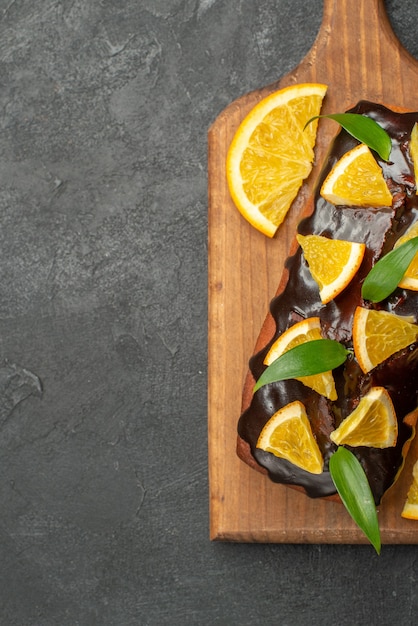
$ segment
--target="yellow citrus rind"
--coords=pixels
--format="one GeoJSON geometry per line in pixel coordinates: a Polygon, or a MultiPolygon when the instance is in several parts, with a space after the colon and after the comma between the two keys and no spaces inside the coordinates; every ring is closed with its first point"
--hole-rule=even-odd
{"type": "Polygon", "coordinates": [[[412,477],[412,483],[408,491],[407,496],[401,515],[404,518],[414,520],[418,520],[418,459],[413,466],[412,477]]]}
{"type": "Polygon", "coordinates": [[[319,115],[327,86],[319,83],[303,83],[284,88],[271,94],[259,102],[242,121],[235,134],[228,151],[226,163],[226,174],[228,186],[233,202],[246,220],[253,226],[269,237],[273,237],[285,217],[303,182],[311,171],[313,162],[318,120],[314,120],[305,128],[306,123],[312,118],[319,115]]]}
{"type": "Polygon", "coordinates": [[[320,449],[314,437],[305,407],[300,401],[295,401],[288,404],[275,413],[265,425],[261,432],[257,442],[257,447],[278,457],[285,459],[305,471],[315,474],[322,474],[324,462],[320,449]]]}
{"type": "MultiPolygon", "coordinates": [[[[300,344],[313,340],[321,339],[322,337],[320,321],[319,317],[311,317],[296,323],[281,334],[275,341],[270,348],[264,360],[264,365],[269,365],[286,351],[300,344]]],[[[337,394],[333,376],[331,371],[318,374],[296,378],[301,382],[308,387],[331,400],[337,400],[337,394]]]]}
{"type": "MultiPolygon", "coordinates": [[[[418,291],[418,252],[414,257],[407,269],[403,277],[398,286],[402,288],[411,290],[418,291]]],[[[415,222],[406,232],[396,243],[394,247],[396,248],[403,243],[407,241],[413,237],[418,236],[418,222],[415,222]]]]}
{"type": "Polygon", "coordinates": [[[312,276],[318,285],[320,298],[323,304],[330,302],[347,287],[357,272],[362,262],[366,248],[365,244],[341,240],[332,239],[319,235],[297,235],[297,240],[301,246],[312,276]]]}
{"type": "Polygon", "coordinates": [[[361,144],[346,152],[334,166],[323,183],[320,193],[327,201],[335,205],[344,205],[364,207],[383,207],[392,205],[392,196],[387,185],[380,167],[374,158],[369,148],[365,144],[361,144]]]}
{"type": "Polygon", "coordinates": [[[418,178],[418,125],[416,122],[412,129],[409,147],[410,153],[411,158],[413,163],[415,179],[416,190],[416,194],[418,194],[418,182],[417,184],[418,178]]]}
{"type": "Polygon", "coordinates": [[[342,421],[338,428],[330,434],[331,440],[337,445],[348,445],[353,447],[364,446],[379,448],[393,447],[396,443],[398,435],[398,423],[394,407],[388,391],[383,387],[373,387],[367,394],[360,399],[359,403],[352,413],[342,421]]]}
{"type": "Polygon", "coordinates": [[[394,354],[400,350],[415,342],[418,338],[418,326],[392,313],[382,310],[376,310],[357,307],[354,314],[353,323],[353,343],[355,356],[363,372],[367,373],[394,354]]]}

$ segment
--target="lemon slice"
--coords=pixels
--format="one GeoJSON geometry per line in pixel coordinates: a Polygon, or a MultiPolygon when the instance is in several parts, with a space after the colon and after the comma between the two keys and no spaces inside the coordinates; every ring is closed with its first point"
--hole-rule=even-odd
{"type": "MultiPolygon", "coordinates": [[[[269,365],[286,351],[300,344],[313,340],[321,339],[322,335],[319,317],[311,317],[293,325],[283,333],[279,337],[271,346],[264,360],[264,364],[269,365]]],[[[305,376],[297,379],[305,385],[331,400],[337,400],[337,395],[333,376],[331,370],[320,374],[305,376]]]]}
{"type": "Polygon", "coordinates": [[[357,407],[340,425],[337,429],[330,434],[331,439],[336,445],[365,446],[380,448],[392,447],[396,444],[398,433],[398,424],[395,411],[389,394],[384,387],[373,387],[366,395],[361,398],[357,407]]]}
{"type": "Polygon", "coordinates": [[[361,307],[357,307],[354,314],[353,323],[353,340],[355,356],[362,370],[366,373],[398,351],[406,347],[418,339],[418,326],[392,313],[381,310],[371,310],[361,307]]]}
{"type": "Polygon", "coordinates": [[[303,181],[311,173],[318,121],[314,120],[305,128],[305,124],[313,117],[319,114],[327,88],[324,84],[309,83],[294,85],[273,93],[258,103],[245,118],[238,128],[228,151],[226,167],[227,180],[231,196],[236,206],[247,221],[269,237],[273,236],[287,213],[303,181]]]}
{"type": "MultiPolygon", "coordinates": [[[[402,279],[399,284],[399,287],[411,290],[418,291],[418,254],[415,254],[414,258],[408,267],[402,279]]],[[[418,222],[415,222],[406,232],[396,243],[394,247],[395,248],[407,241],[413,237],[418,236],[418,222]]]]}
{"type": "Polygon", "coordinates": [[[416,194],[418,194],[418,125],[416,122],[412,129],[410,142],[409,147],[412,160],[414,168],[415,181],[416,187],[416,194]]]}
{"type": "Polygon", "coordinates": [[[414,520],[418,520],[418,459],[413,466],[412,479],[413,477],[412,483],[408,491],[406,501],[403,508],[401,515],[404,518],[414,520]]]}
{"type": "Polygon", "coordinates": [[[357,243],[341,240],[335,240],[319,235],[297,235],[297,239],[302,248],[311,273],[319,288],[319,293],[321,300],[324,304],[329,302],[342,292],[351,281],[361,265],[366,247],[364,243],[357,243]]]}
{"type": "Polygon", "coordinates": [[[257,447],[289,461],[295,465],[311,473],[320,474],[323,470],[323,458],[317,443],[313,435],[309,420],[304,405],[299,401],[294,401],[276,412],[265,425],[257,442],[257,447]]]}
{"type": "Polygon", "coordinates": [[[369,148],[365,144],[361,144],[346,153],[335,165],[324,181],[320,193],[326,200],[335,205],[345,205],[380,207],[392,205],[392,197],[386,183],[381,169],[374,158],[369,148]]]}

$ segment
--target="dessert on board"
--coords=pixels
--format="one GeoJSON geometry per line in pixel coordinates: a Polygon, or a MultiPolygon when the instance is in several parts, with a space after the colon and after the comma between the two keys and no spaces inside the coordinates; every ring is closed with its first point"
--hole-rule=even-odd
{"type": "MultiPolygon", "coordinates": [[[[362,465],[376,505],[396,481],[415,432],[417,413],[418,347],[418,276],[415,252],[410,245],[407,269],[390,293],[374,298],[363,287],[373,268],[385,258],[388,262],[382,265],[381,275],[391,274],[390,253],[410,244],[418,234],[418,194],[413,149],[418,113],[397,111],[380,104],[361,100],[349,113],[373,119],[390,137],[390,155],[383,157],[341,126],[330,147],[313,195],[302,215],[277,293],[272,302],[257,345],[265,346],[252,356],[243,394],[242,413],[238,422],[237,454],[244,462],[277,482],[291,485],[312,497],[338,498],[336,486],[329,469],[330,460],[340,446],[350,451],[362,465]],[[257,384],[283,355],[304,343],[311,348],[307,358],[314,369],[286,376],[257,384]],[[339,365],[316,371],[313,362],[322,360],[322,340],[341,346],[345,353],[339,365]]],[[[274,226],[264,233],[273,237],[274,226]]]]}

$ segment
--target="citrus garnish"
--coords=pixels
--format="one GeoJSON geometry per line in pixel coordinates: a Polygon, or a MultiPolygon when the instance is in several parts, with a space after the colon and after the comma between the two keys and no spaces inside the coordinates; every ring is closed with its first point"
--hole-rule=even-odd
{"type": "Polygon", "coordinates": [[[326,200],[335,205],[353,205],[363,207],[380,207],[392,205],[392,197],[386,183],[381,169],[374,158],[369,148],[363,143],[345,153],[342,157],[334,166],[326,178],[321,188],[321,194],[326,200]]]}
{"type": "Polygon", "coordinates": [[[418,339],[418,326],[392,313],[382,310],[371,310],[361,307],[357,307],[354,314],[353,325],[353,342],[355,355],[360,366],[364,373],[368,372],[393,354],[406,347],[418,339]]]}
{"type": "Polygon", "coordinates": [[[323,458],[317,443],[313,435],[309,420],[304,405],[299,401],[294,401],[280,409],[271,417],[262,430],[257,442],[257,447],[289,461],[295,465],[311,473],[320,474],[323,470],[323,458]]]}
{"type": "Polygon", "coordinates": [[[364,243],[358,243],[341,240],[336,240],[318,235],[297,235],[297,239],[302,248],[312,276],[319,286],[319,293],[321,300],[324,304],[329,302],[345,289],[352,279],[361,265],[366,247],[364,243]]]}
{"type": "MultiPolygon", "coordinates": [[[[272,345],[267,354],[264,360],[264,364],[269,365],[285,352],[294,347],[305,342],[323,338],[322,337],[320,322],[319,317],[312,317],[301,321],[293,325],[283,333],[279,337],[272,345]]],[[[336,400],[337,396],[333,376],[331,370],[323,373],[296,378],[305,385],[331,400],[336,400]]]]}
{"type": "Polygon", "coordinates": [[[331,439],[336,445],[363,446],[382,448],[394,446],[397,440],[398,432],[398,424],[395,411],[389,394],[384,387],[373,387],[367,394],[360,399],[359,403],[352,413],[342,421],[339,427],[329,435],[331,439]]]}
{"type": "Polygon", "coordinates": [[[413,480],[407,494],[407,498],[402,511],[401,516],[407,519],[418,520],[418,460],[414,463],[412,475],[413,480]]]}
{"type": "Polygon", "coordinates": [[[409,147],[412,160],[414,168],[415,181],[416,187],[416,194],[418,194],[418,125],[416,122],[412,129],[409,147]]]}
{"type": "Polygon", "coordinates": [[[290,86],[273,93],[258,103],[242,121],[233,139],[227,155],[227,180],[232,199],[244,218],[256,228],[268,236],[272,237],[283,220],[303,181],[309,174],[312,168],[318,120],[315,120],[304,129],[306,123],[313,117],[319,114],[327,86],[320,84],[309,83],[290,86]]]}
{"type": "MultiPolygon", "coordinates": [[[[405,273],[403,278],[399,283],[399,287],[416,291],[418,291],[418,254],[415,255],[413,259],[405,273]]],[[[418,236],[418,222],[415,222],[406,232],[396,243],[394,247],[395,248],[409,240],[413,237],[418,236]]],[[[417,140],[418,143],[418,137],[417,140]]]]}

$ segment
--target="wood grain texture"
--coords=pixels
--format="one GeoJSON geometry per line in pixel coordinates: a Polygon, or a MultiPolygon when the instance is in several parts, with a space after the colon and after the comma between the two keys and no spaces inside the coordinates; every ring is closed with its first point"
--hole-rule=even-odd
{"type": "MultiPolygon", "coordinates": [[[[336,124],[322,119],[318,133],[315,166],[309,178],[304,184],[285,221],[274,238],[270,240],[247,224],[233,205],[226,186],[225,165],[226,152],[237,126],[250,109],[263,97],[275,90],[294,83],[316,81],[329,85],[322,112],[342,112],[362,99],[417,110],[415,87],[418,83],[418,62],[401,46],[390,25],[382,0],[325,0],[322,25],[312,48],[298,66],[276,83],[245,95],[232,103],[218,116],[208,133],[209,185],[209,369],[208,412],[210,511],[210,537],[214,540],[253,542],[318,543],[367,543],[340,503],[323,500],[313,500],[295,490],[273,483],[238,459],[235,452],[237,423],[241,410],[241,396],[249,358],[253,351],[271,299],[275,294],[300,215],[309,197],[327,147],[336,130],[336,124]]],[[[383,543],[418,543],[418,522],[401,519],[400,514],[410,482],[413,460],[418,457],[418,443],[416,439],[411,447],[403,474],[396,487],[387,493],[379,509],[379,516],[383,543]]]]}

